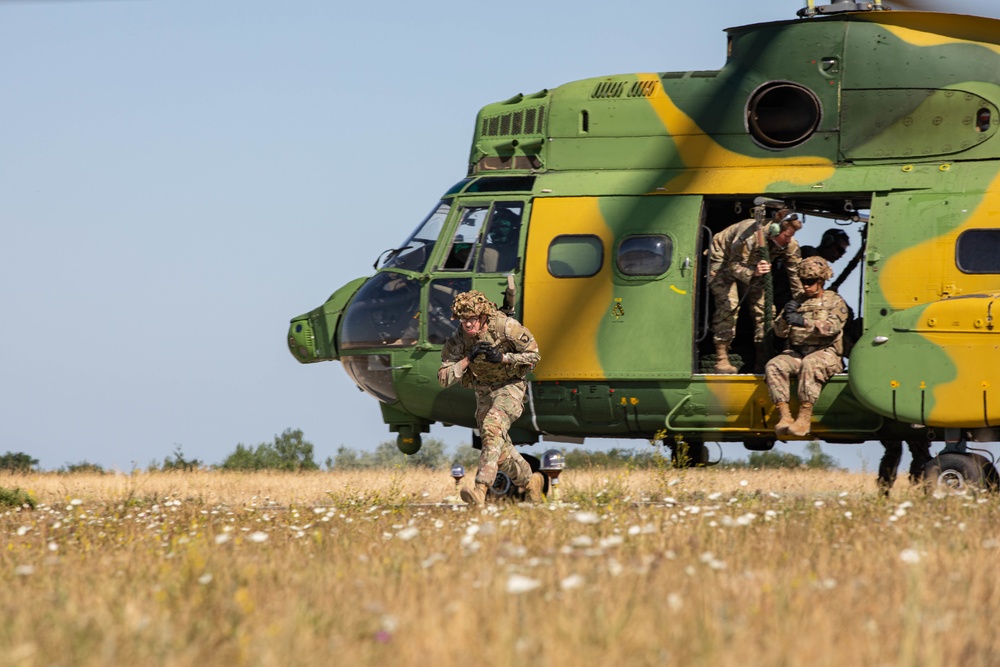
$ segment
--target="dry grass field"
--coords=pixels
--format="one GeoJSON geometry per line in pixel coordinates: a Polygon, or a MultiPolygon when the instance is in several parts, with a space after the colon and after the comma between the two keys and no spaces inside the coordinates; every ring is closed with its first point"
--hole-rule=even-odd
{"type": "Polygon", "coordinates": [[[477,512],[445,503],[456,489],[447,472],[317,473],[304,474],[136,473],[125,475],[43,474],[0,478],[0,487],[29,489],[39,505],[33,510],[4,510],[0,522],[3,623],[0,627],[1,664],[17,667],[123,665],[159,666],[466,665],[514,665],[915,666],[997,664],[1000,642],[991,626],[1000,606],[1000,498],[925,493],[899,481],[890,499],[879,498],[871,475],[817,471],[712,470],[566,471],[559,503],[490,506],[477,512]]]}

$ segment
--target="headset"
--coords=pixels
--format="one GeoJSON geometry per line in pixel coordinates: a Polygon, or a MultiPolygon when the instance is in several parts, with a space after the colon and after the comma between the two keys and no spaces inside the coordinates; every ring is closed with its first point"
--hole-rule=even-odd
{"type": "Polygon", "coordinates": [[[779,220],[774,221],[768,224],[766,232],[769,238],[773,238],[779,235],[782,230],[782,223],[794,220],[798,220],[798,216],[797,213],[791,211],[779,220]]]}

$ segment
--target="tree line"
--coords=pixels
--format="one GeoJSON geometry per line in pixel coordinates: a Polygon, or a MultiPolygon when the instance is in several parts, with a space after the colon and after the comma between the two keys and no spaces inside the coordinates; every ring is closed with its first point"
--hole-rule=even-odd
{"type": "MultiPolygon", "coordinates": [[[[147,471],[179,471],[204,470],[254,471],[263,470],[298,472],[320,470],[321,466],[315,459],[315,446],[304,438],[302,430],[288,428],[271,441],[248,446],[241,443],[219,464],[209,464],[185,454],[179,445],[162,461],[153,461],[147,466],[147,471]]],[[[383,441],[372,451],[360,451],[343,446],[338,448],[335,456],[326,458],[322,467],[329,470],[391,469],[405,467],[420,467],[434,469],[448,469],[457,465],[463,466],[468,473],[475,470],[478,464],[479,451],[462,445],[451,452],[440,439],[427,438],[418,454],[406,455],[399,451],[394,441],[383,441]]],[[[650,447],[642,450],[615,448],[604,451],[592,451],[573,448],[563,451],[567,469],[608,468],[651,469],[671,466],[668,451],[665,455],[661,448],[650,447]]],[[[807,458],[787,452],[776,451],[752,452],[746,460],[719,460],[718,465],[739,468],[794,468],[833,469],[837,467],[835,459],[823,452],[819,443],[814,441],[807,445],[807,458]]],[[[25,452],[8,452],[0,456],[0,471],[14,474],[36,472],[39,461],[25,452]]],[[[63,465],[57,473],[104,473],[103,466],[86,461],[63,465]]]]}

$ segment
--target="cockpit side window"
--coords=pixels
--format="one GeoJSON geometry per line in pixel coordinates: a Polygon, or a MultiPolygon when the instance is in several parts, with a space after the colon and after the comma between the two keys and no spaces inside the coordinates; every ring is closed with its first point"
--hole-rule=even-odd
{"type": "Polygon", "coordinates": [[[483,273],[507,273],[517,269],[520,233],[524,208],[523,202],[497,202],[494,206],[487,228],[483,247],[477,266],[477,271],[483,273]]]}
{"type": "Polygon", "coordinates": [[[387,257],[381,268],[395,268],[417,272],[424,271],[432,250],[451,208],[451,201],[441,201],[436,206],[405,242],[400,247],[392,249],[384,253],[387,257]]]}
{"type": "Polygon", "coordinates": [[[462,209],[456,231],[451,243],[442,270],[465,271],[471,270],[472,262],[475,255],[475,251],[489,208],[485,206],[471,206],[462,209]]]}

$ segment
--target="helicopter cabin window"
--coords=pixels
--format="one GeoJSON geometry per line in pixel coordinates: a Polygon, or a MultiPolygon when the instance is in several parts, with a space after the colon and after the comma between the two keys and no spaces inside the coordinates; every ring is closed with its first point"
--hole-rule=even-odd
{"type": "Polygon", "coordinates": [[[1000,229],[973,229],[963,232],[958,238],[956,244],[956,260],[958,268],[965,273],[975,274],[1000,273],[1000,229]]]}
{"type": "Polygon", "coordinates": [[[595,275],[600,271],[603,261],[603,245],[601,239],[594,235],[561,235],[554,238],[549,246],[547,266],[550,274],[555,277],[567,278],[576,277],[587,277],[595,275]]]}
{"type": "Polygon", "coordinates": [[[449,248],[443,268],[445,270],[467,271],[471,268],[474,251],[489,210],[487,206],[475,206],[462,208],[458,226],[449,248]]]}
{"type": "Polygon", "coordinates": [[[456,278],[437,279],[431,282],[428,297],[428,342],[435,344],[443,344],[457,329],[459,322],[453,319],[451,309],[455,296],[472,288],[471,278],[456,278]]]}
{"type": "Polygon", "coordinates": [[[442,228],[443,224],[449,213],[451,206],[449,201],[441,201],[400,247],[385,251],[380,259],[386,258],[380,268],[395,268],[419,272],[425,269],[431,250],[436,242],[442,228]]]}
{"type": "Polygon", "coordinates": [[[517,269],[520,232],[524,206],[522,202],[497,202],[494,206],[488,222],[482,251],[477,266],[477,271],[485,273],[506,273],[517,269]]]}
{"type": "Polygon", "coordinates": [[[619,271],[626,276],[656,276],[661,275],[669,269],[672,252],[672,243],[670,237],[660,234],[631,236],[623,239],[618,248],[616,261],[619,271]]]}

